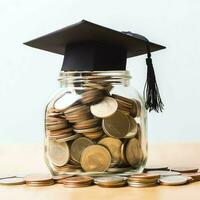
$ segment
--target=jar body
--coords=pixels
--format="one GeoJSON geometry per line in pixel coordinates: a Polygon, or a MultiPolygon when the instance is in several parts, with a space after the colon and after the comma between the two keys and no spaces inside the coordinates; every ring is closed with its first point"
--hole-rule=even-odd
{"type": "Polygon", "coordinates": [[[147,157],[147,116],[143,101],[137,91],[129,85],[129,81],[130,77],[127,71],[113,71],[111,72],[62,72],[60,76],[61,87],[47,105],[45,113],[45,161],[50,170],[53,175],[70,174],[81,174],[100,175],[112,173],[121,174],[129,174],[142,171],[146,163],[147,157]]]}

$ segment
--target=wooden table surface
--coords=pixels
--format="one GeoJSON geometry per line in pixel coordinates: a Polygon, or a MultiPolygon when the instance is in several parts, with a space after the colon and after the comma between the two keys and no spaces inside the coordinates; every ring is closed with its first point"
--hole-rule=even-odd
{"type": "MultiPolygon", "coordinates": [[[[52,186],[35,188],[24,185],[18,186],[0,186],[0,200],[26,200],[92,200],[144,200],[196,200],[200,200],[200,182],[196,182],[191,184],[180,186],[161,186],[146,188],[135,188],[131,187],[113,188],[102,188],[97,186],[93,186],[84,188],[67,188],[57,184],[52,186]]],[[[0,145],[0,174],[16,174],[39,173],[47,173],[48,171],[43,159],[43,145],[0,145]]],[[[200,143],[190,143],[185,144],[163,144],[149,145],[149,156],[148,165],[165,165],[173,167],[181,166],[185,167],[191,166],[200,167],[200,143]]]]}

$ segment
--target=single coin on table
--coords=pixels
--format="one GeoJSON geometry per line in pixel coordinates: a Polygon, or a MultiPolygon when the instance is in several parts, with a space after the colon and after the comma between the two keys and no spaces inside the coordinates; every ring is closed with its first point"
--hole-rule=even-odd
{"type": "Polygon", "coordinates": [[[90,106],[91,113],[95,116],[101,118],[106,118],[111,116],[117,111],[118,105],[117,101],[114,98],[110,97],[105,97],[102,101],[97,104],[93,105],[90,106]]]}
{"type": "Polygon", "coordinates": [[[182,173],[191,173],[198,172],[199,169],[195,167],[177,167],[175,168],[171,168],[171,171],[174,171],[182,173]]]}
{"type": "Polygon", "coordinates": [[[18,185],[25,184],[25,180],[23,178],[19,177],[14,177],[12,178],[4,178],[0,180],[0,185],[18,185]]]}
{"type": "Polygon", "coordinates": [[[122,138],[126,136],[130,129],[130,123],[129,119],[126,115],[119,111],[116,111],[115,114],[114,114],[110,117],[103,119],[102,124],[103,129],[105,133],[109,136],[116,138],[122,138]]]}
{"type": "Polygon", "coordinates": [[[77,162],[80,163],[81,153],[82,155],[83,150],[89,146],[94,144],[89,138],[83,137],[81,137],[73,141],[73,143],[71,145],[70,150],[71,154],[71,158],[77,162]]]}
{"type": "Polygon", "coordinates": [[[69,160],[70,155],[69,151],[69,147],[68,147],[67,143],[59,143],[53,140],[49,140],[49,144],[47,149],[48,155],[52,163],[57,166],[62,166],[66,164],[69,160]]]}
{"type": "Polygon", "coordinates": [[[120,153],[121,149],[122,141],[118,139],[110,137],[106,137],[102,139],[97,143],[100,144],[106,147],[109,151],[111,155],[112,159],[112,163],[119,163],[121,158],[121,151],[120,153]]]}
{"type": "Polygon", "coordinates": [[[100,145],[91,145],[84,149],[84,150],[82,153],[80,163],[81,161],[81,165],[84,171],[89,172],[103,172],[107,170],[110,166],[111,162],[111,156],[109,152],[104,146],[100,145]]]}
{"type": "Polygon", "coordinates": [[[179,175],[177,176],[171,176],[163,177],[159,179],[160,184],[163,185],[173,186],[186,184],[188,182],[188,178],[184,176],[179,175]]]}

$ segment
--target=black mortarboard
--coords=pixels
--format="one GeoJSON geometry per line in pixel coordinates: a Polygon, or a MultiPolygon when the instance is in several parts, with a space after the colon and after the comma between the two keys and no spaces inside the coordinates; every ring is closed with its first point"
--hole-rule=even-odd
{"type": "Polygon", "coordinates": [[[147,80],[145,86],[145,92],[146,108],[157,111],[162,110],[163,106],[162,102],[160,98],[159,91],[157,86],[153,67],[151,59],[151,52],[163,49],[166,47],[153,43],[149,42],[146,38],[140,35],[129,32],[120,32],[83,20],[80,22],[69,26],[25,43],[26,45],[51,52],[64,55],[64,59],[62,67],[62,71],[96,71],[119,70],[126,70],[126,59],[132,57],[144,54],[148,55],[146,62],[148,67],[147,76],[147,80]]]}

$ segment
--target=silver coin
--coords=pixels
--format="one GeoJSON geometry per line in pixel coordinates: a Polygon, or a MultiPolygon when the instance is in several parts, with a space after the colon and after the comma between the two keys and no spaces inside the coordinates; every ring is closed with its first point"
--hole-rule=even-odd
{"type": "Polygon", "coordinates": [[[152,170],[154,171],[149,171],[146,173],[151,173],[156,174],[154,173],[159,174],[161,175],[159,176],[174,176],[181,175],[181,173],[172,171],[160,170],[152,170]]]}
{"type": "Polygon", "coordinates": [[[188,182],[188,178],[184,176],[178,175],[180,176],[171,176],[163,177],[159,179],[160,184],[165,185],[175,186],[176,185],[182,185],[188,182]]]}
{"type": "Polygon", "coordinates": [[[25,180],[23,178],[17,177],[13,177],[15,178],[5,178],[0,180],[0,185],[18,185],[25,184],[25,180]]]}

